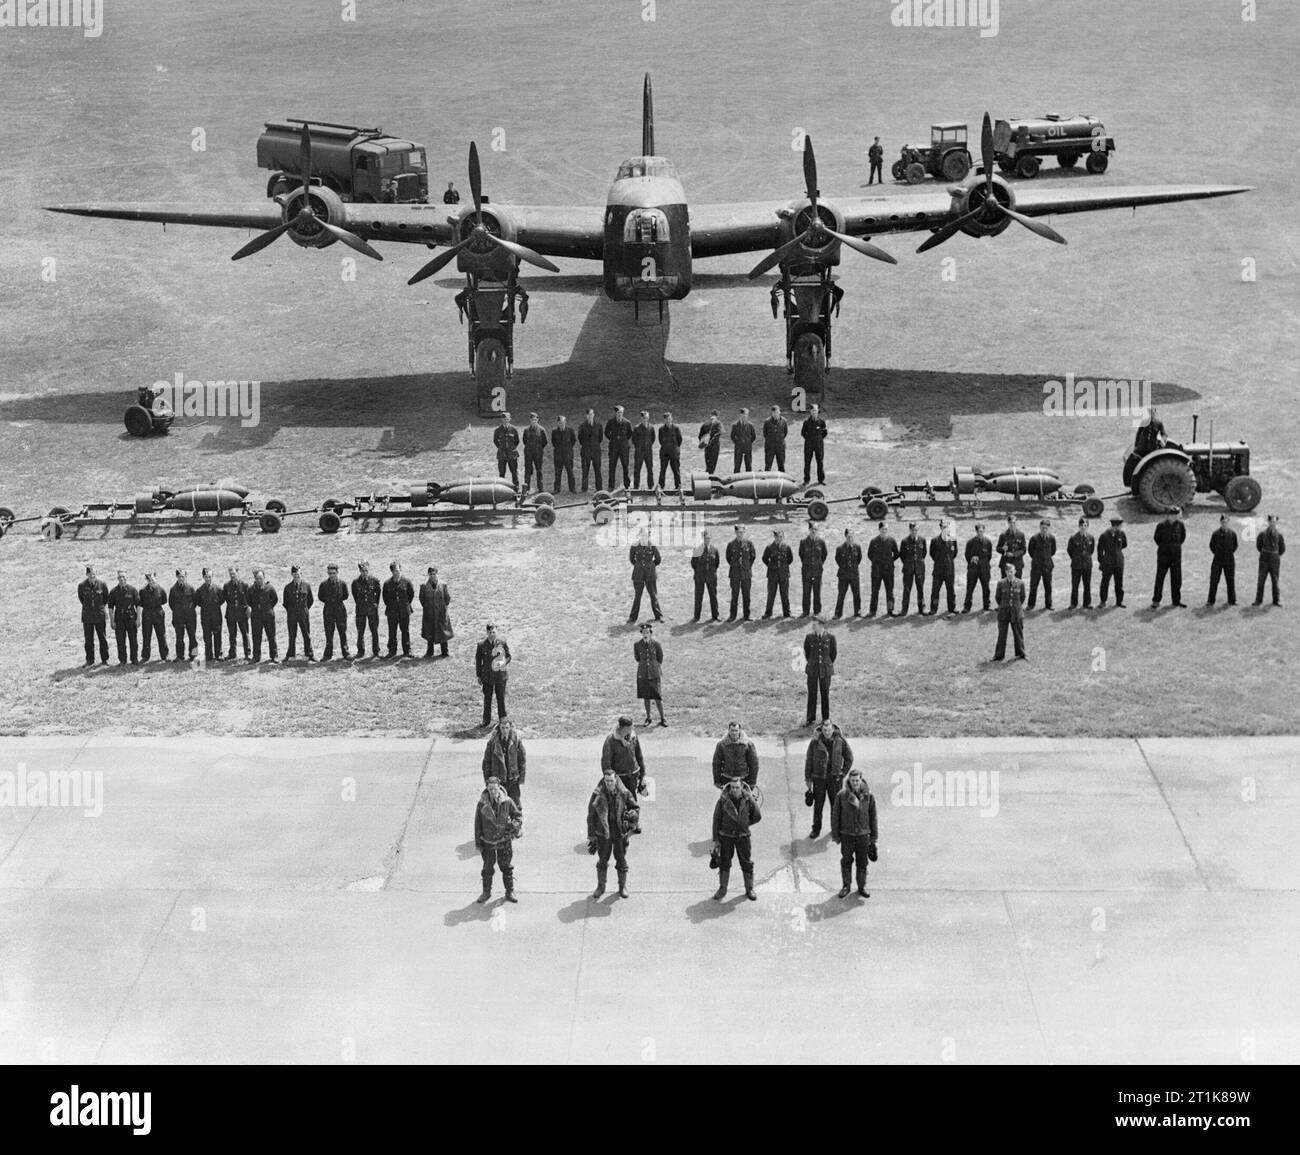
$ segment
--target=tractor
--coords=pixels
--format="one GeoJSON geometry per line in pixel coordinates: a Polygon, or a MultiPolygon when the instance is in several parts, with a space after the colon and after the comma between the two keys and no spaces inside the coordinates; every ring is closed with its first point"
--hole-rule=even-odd
{"type": "Polygon", "coordinates": [[[972,159],[967,144],[967,124],[954,122],[931,125],[931,144],[927,149],[904,144],[899,159],[892,164],[891,171],[894,179],[917,185],[928,175],[952,182],[959,182],[965,179],[972,167],[972,159]]]}
{"type": "Polygon", "coordinates": [[[1175,507],[1185,509],[1192,504],[1196,493],[1219,492],[1229,510],[1242,514],[1254,509],[1262,498],[1262,487],[1250,475],[1250,448],[1244,441],[1218,442],[1211,441],[1196,441],[1198,418],[1193,414],[1192,441],[1181,444],[1169,440],[1144,454],[1133,448],[1125,457],[1122,481],[1149,511],[1161,514],[1175,507]]]}
{"type": "Polygon", "coordinates": [[[137,401],[124,412],[124,425],[129,434],[134,437],[145,437],[155,434],[166,434],[174,421],[175,413],[163,393],[147,386],[137,388],[137,401]]]}

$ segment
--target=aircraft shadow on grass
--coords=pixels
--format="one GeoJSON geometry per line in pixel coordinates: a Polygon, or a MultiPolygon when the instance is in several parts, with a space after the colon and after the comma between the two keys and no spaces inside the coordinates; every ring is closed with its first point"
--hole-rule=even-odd
{"type": "MultiPolygon", "coordinates": [[[[662,325],[649,307],[637,322],[627,305],[596,296],[566,362],[517,370],[509,384],[510,405],[520,426],[531,408],[544,413],[549,427],[553,413],[564,409],[575,424],[589,404],[605,419],[615,397],[633,414],[646,407],[657,421],[665,406],[674,406],[684,427],[701,421],[714,406],[727,417],[743,404],[760,416],[769,403],[788,404],[791,379],[780,362],[700,363],[665,360],[672,315],[666,308],[662,325]]],[[[403,457],[445,449],[454,434],[471,425],[490,427],[490,419],[478,417],[474,385],[463,363],[452,369],[428,373],[352,378],[262,382],[260,424],[244,428],[237,419],[201,420],[179,416],[170,437],[192,440],[199,451],[218,456],[269,446],[281,428],[381,429],[372,451],[378,457],[403,457]]],[[[837,363],[827,379],[827,409],[836,418],[877,418],[890,424],[895,440],[924,442],[951,437],[954,416],[1041,413],[1044,383],[1056,374],[1011,374],[844,366],[837,363]]],[[[67,425],[120,424],[128,400],[119,390],[24,397],[0,403],[0,421],[44,421],[67,425]]],[[[1175,384],[1152,383],[1151,399],[1162,406],[1198,398],[1196,391],[1175,384]]],[[[589,279],[556,277],[547,286],[570,292],[589,279]]],[[[530,333],[524,326],[517,339],[525,350],[530,333]]],[[[745,281],[744,277],[714,276],[709,281],[745,281]]],[[[123,430],[118,440],[134,442],[123,430]]]]}

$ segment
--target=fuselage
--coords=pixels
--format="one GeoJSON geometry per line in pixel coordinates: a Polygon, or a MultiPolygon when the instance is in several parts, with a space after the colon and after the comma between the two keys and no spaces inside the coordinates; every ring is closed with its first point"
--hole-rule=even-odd
{"type": "Polygon", "coordinates": [[[621,165],[608,193],[604,225],[603,258],[604,292],[613,300],[671,300],[685,298],[691,287],[691,256],[689,212],[683,187],[672,162],[660,157],[649,155],[631,158],[621,165]]]}

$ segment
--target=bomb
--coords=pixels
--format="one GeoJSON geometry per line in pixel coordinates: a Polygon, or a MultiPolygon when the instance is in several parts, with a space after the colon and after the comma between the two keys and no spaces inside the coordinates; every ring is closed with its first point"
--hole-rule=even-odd
{"type": "Polygon", "coordinates": [[[717,481],[716,490],[721,495],[754,499],[778,500],[791,497],[799,491],[799,483],[795,478],[782,472],[764,470],[737,473],[717,481]]]}
{"type": "Polygon", "coordinates": [[[1016,496],[1041,497],[1057,492],[1063,486],[1060,478],[1052,471],[1044,467],[1025,467],[1021,466],[996,470],[985,473],[979,471],[974,467],[956,467],[953,472],[952,491],[954,495],[969,495],[979,492],[991,492],[1016,496]]]}
{"type": "Polygon", "coordinates": [[[242,508],[246,495],[231,489],[197,487],[176,493],[163,500],[163,509],[192,512],[221,512],[242,508]]]}
{"type": "Polygon", "coordinates": [[[445,486],[431,481],[422,486],[411,486],[409,494],[412,507],[425,506],[438,502],[470,507],[485,506],[514,505],[515,491],[510,483],[500,478],[488,477],[462,479],[445,486]]]}

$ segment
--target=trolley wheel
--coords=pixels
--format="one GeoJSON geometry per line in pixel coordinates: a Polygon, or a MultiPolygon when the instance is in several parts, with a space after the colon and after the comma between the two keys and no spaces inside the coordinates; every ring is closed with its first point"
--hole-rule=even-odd
{"type": "Polygon", "coordinates": [[[268,511],[263,513],[259,519],[259,524],[262,532],[269,534],[278,533],[282,525],[282,520],[277,512],[270,511],[268,506],[268,511]]]}
{"type": "Polygon", "coordinates": [[[889,506],[883,498],[877,496],[870,499],[866,504],[866,512],[867,516],[870,520],[877,521],[883,520],[887,517],[889,510],[889,506]]]}
{"type": "Polygon", "coordinates": [[[1080,494],[1088,496],[1096,493],[1095,487],[1085,483],[1086,484],[1080,484],[1074,487],[1074,492],[1080,494]]]}
{"type": "Polygon", "coordinates": [[[1103,514],[1105,510],[1104,502],[1099,498],[1093,496],[1088,498],[1082,504],[1082,511],[1084,516],[1091,519],[1100,518],[1103,514]]]}
{"type": "Polygon", "coordinates": [[[124,424],[127,431],[132,437],[146,437],[153,431],[154,427],[153,417],[149,410],[140,405],[131,405],[124,413],[124,424]]]}
{"type": "Polygon", "coordinates": [[[533,511],[535,523],[542,528],[548,528],[554,525],[557,515],[553,505],[544,503],[540,503],[535,506],[533,511]]]}
{"type": "Polygon", "coordinates": [[[47,518],[55,519],[67,514],[70,512],[67,508],[60,505],[57,505],[50,508],[46,515],[47,518]]]}
{"type": "Polygon", "coordinates": [[[611,495],[608,491],[602,490],[597,490],[591,498],[593,505],[598,506],[604,504],[608,505],[611,501],[611,495]]]}
{"type": "Polygon", "coordinates": [[[817,486],[810,486],[804,490],[804,498],[809,501],[825,499],[825,491],[817,486]]]}
{"type": "Polygon", "coordinates": [[[860,495],[861,501],[865,505],[869,502],[871,498],[879,495],[883,492],[881,488],[869,485],[863,488],[860,495]]]}
{"type": "Polygon", "coordinates": [[[613,519],[613,511],[610,506],[604,503],[601,503],[594,506],[592,514],[594,523],[601,526],[606,525],[613,519]]]}
{"type": "Polygon", "coordinates": [[[535,505],[545,505],[553,507],[555,503],[555,499],[553,495],[547,492],[543,491],[534,495],[533,500],[535,505]]]}
{"type": "Polygon", "coordinates": [[[817,522],[825,521],[829,514],[829,508],[827,503],[823,500],[819,498],[811,501],[808,504],[807,510],[810,521],[817,522]]]}
{"type": "Polygon", "coordinates": [[[14,511],[6,507],[0,506],[0,527],[6,527],[13,522],[16,518],[14,511]]]}
{"type": "MultiPolygon", "coordinates": [[[[324,501],[321,506],[322,512],[328,512],[342,507],[344,503],[338,499],[330,498],[324,501]]],[[[271,508],[272,503],[268,502],[266,507],[271,508]]],[[[284,512],[282,509],[278,512],[284,512]]]]}
{"type": "Polygon", "coordinates": [[[341,526],[341,519],[338,513],[331,510],[327,510],[319,516],[318,523],[321,530],[328,534],[333,534],[338,532],[341,526]]]}
{"type": "Polygon", "coordinates": [[[284,502],[278,499],[272,499],[267,501],[265,507],[267,511],[277,514],[282,515],[287,512],[287,507],[284,502]]]}
{"type": "Polygon", "coordinates": [[[64,530],[63,524],[55,518],[46,516],[40,523],[39,529],[42,536],[47,540],[58,540],[63,536],[64,530]]]}

